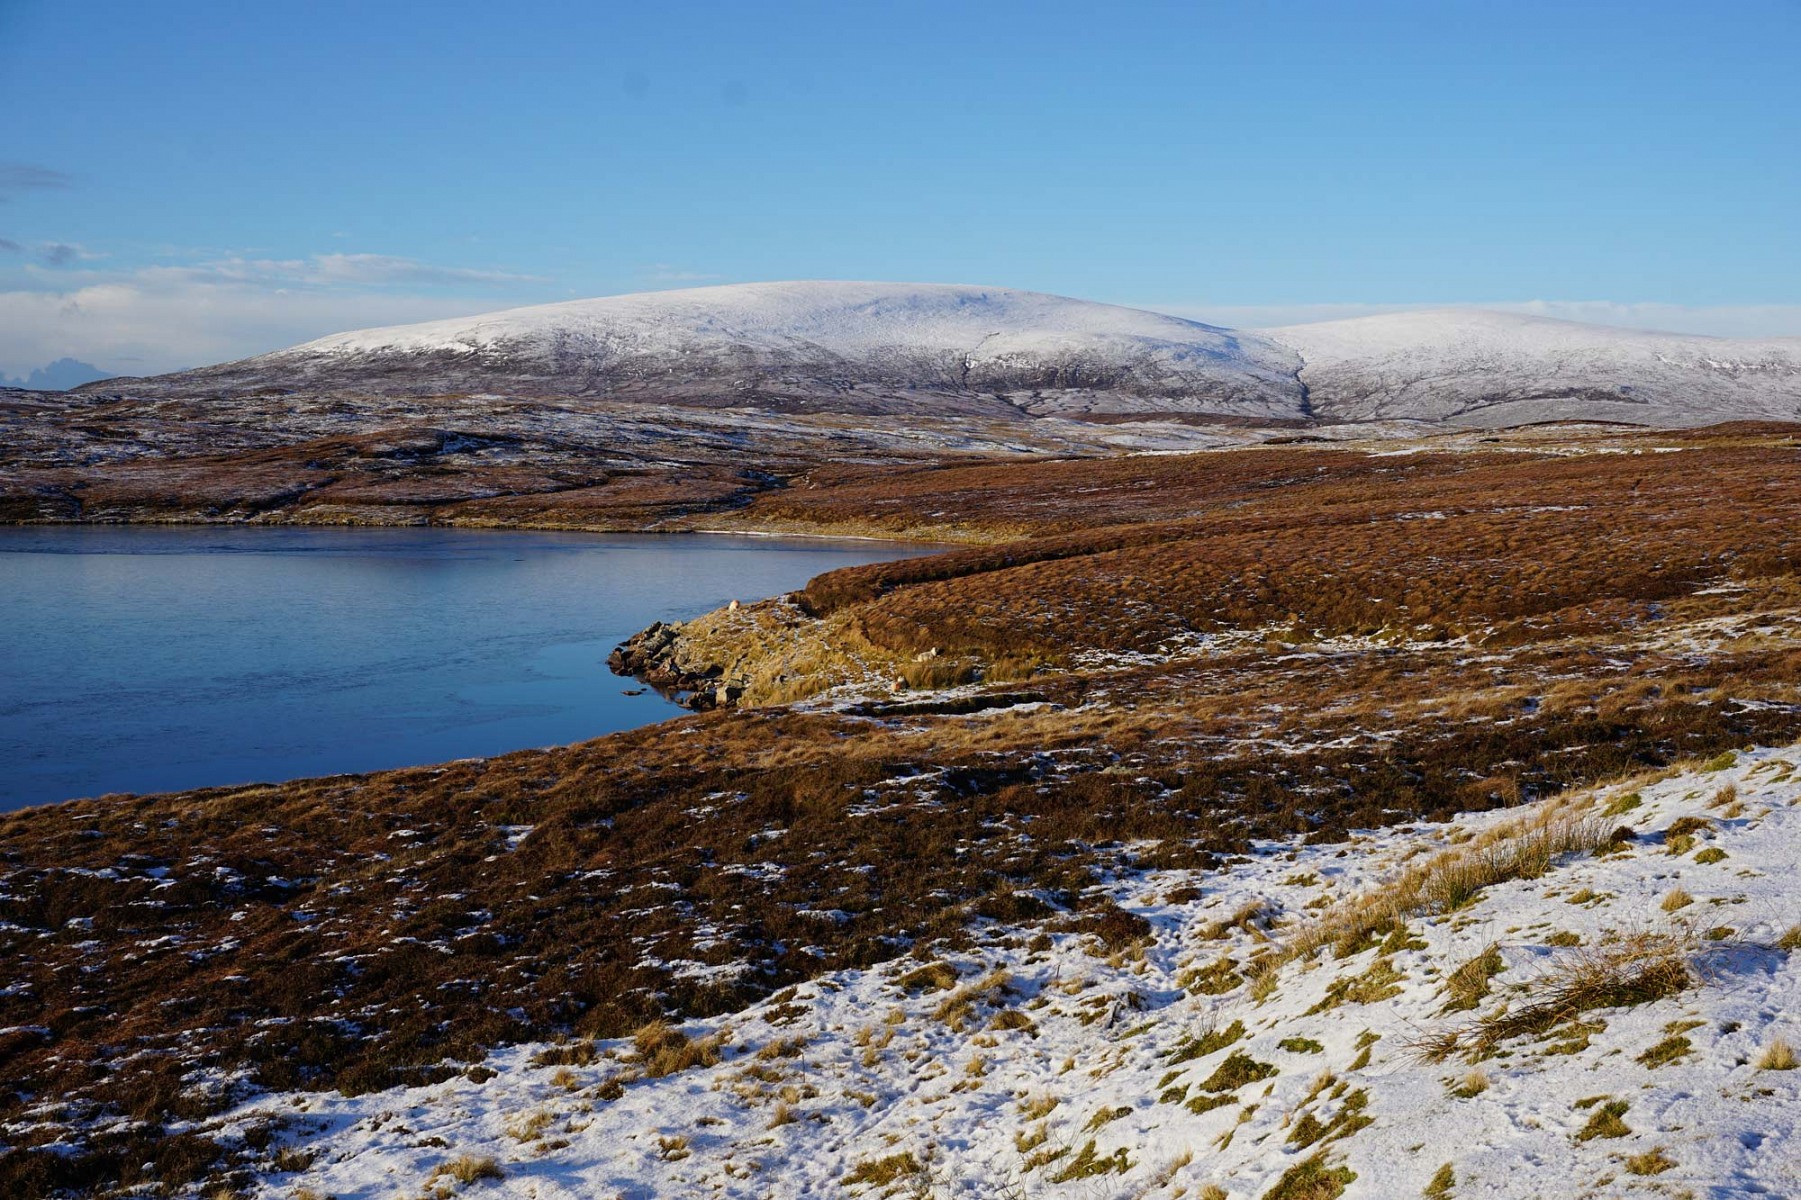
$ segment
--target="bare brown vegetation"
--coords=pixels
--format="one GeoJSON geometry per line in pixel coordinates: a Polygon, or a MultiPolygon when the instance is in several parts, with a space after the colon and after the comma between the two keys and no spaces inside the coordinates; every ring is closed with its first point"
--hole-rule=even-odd
{"type": "MultiPolygon", "coordinates": [[[[1261,837],[1345,838],[1354,829],[1512,804],[1649,768],[1800,736],[1801,462],[1786,430],[1739,428],[1671,435],[1503,435],[1503,444],[1395,457],[1296,446],[1178,457],[954,466],[804,468],[732,499],[741,520],[774,528],[911,528],[924,499],[964,536],[1015,540],[816,579],[805,603],[890,654],[1033,678],[973,699],[873,698],[847,710],[725,709],[576,746],[395,772],[151,797],[109,797],[0,816],[0,950],[11,982],[0,1001],[0,1120],[43,1111],[0,1158],[0,1193],[186,1185],[262,1151],[205,1122],[234,1102],[229,1089],[194,1079],[238,1077],[263,1087],[369,1090],[463,1073],[500,1043],[566,1038],[545,1065],[586,1066],[595,1040],[727,1012],[823,971],[867,965],[919,948],[914,987],[957,996],[961,980],[934,955],[979,923],[1042,920],[1093,933],[1097,953],[1130,953],[1153,932],[1140,918],[1089,899],[1095,870],[1217,866],[1261,837]]],[[[1624,808],[1603,823],[1576,819],[1465,845],[1408,876],[1385,901],[1330,910],[1314,925],[1247,909],[1241,921],[1283,949],[1231,968],[1257,989],[1281,954],[1356,951],[1405,934],[1406,914],[1480,904],[1483,887],[1540,873],[1554,857],[1617,846],[1624,808]]],[[[1665,986],[1650,978],[1546,996],[1532,1028],[1592,1001],[1665,986]]],[[[628,1066],[649,1071],[722,1050],[659,1032],[628,1066]]],[[[1008,1010],[1002,990],[976,987],[945,1018],[991,1025],[1008,1010]]],[[[1474,977],[1448,991],[1481,1002],[1474,977]]]]}

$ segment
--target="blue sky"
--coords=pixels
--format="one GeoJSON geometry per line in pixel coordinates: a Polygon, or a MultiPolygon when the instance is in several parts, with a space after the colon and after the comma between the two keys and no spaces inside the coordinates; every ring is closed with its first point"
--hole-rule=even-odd
{"type": "Polygon", "coordinates": [[[946,4],[180,3],[0,0],[0,350],[0,375],[71,353],[119,372],[166,369],[268,349],[337,329],[629,290],[763,279],[854,278],[996,283],[1154,307],[1244,324],[1446,303],[1538,305],[1537,311],[1722,333],[1801,334],[1801,2],[1421,2],[955,5],[946,4]]]}

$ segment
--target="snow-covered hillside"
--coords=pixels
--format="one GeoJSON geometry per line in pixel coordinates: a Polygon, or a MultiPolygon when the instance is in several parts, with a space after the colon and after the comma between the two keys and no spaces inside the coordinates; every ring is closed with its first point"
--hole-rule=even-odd
{"type": "Polygon", "coordinates": [[[726,403],[759,397],[855,411],[915,397],[920,410],[944,412],[948,397],[962,397],[964,410],[1019,412],[991,395],[1005,392],[1035,412],[1155,409],[1289,418],[1302,415],[1297,358],[1262,339],[1146,311],[1010,289],[952,285],[828,282],[790,282],[712,287],[609,297],[512,310],[469,318],[344,333],[246,361],[169,378],[238,388],[252,382],[421,392],[475,389],[694,398],[726,403]]]}
{"type": "Polygon", "coordinates": [[[724,286],[605,297],[419,324],[342,333],[258,357],[145,381],[111,380],[83,391],[182,396],[336,391],[391,396],[574,396],[698,406],[902,416],[967,416],[1016,420],[1048,416],[1161,414],[1286,422],[1404,421],[1490,427],[1554,420],[1614,421],[1655,426],[1699,425],[1734,419],[1801,419],[1801,338],[1752,341],[1638,331],[1472,309],[1424,311],[1254,331],[1231,331],[1153,312],[1006,288],[904,283],[787,282],[724,286]]]}
{"type": "Polygon", "coordinates": [[[254,1193],[271,1200],[310,1193],[352,1200],[424,1195],[560,1200],[596,1197],[1186,1197],[1190,1200],[1801,1195],[1801,1070],[1801,880],[1801,746],[1728,755],[1703,765],[1519,809],[1360,835],[1347,844],[1267,844],[1213,872],[1157,872],[1098,885],[1155,938],[1112,942],[1056,925],[986,926],[971,949],[826,976],[743,1013],[641,1032],[637,1040],[516,1047],[441,1085],[363,1095],[302,1094],[261,1097],[238,1120],[286,1113],[294,1131],[254,1193]]]}
{"type": "Polygon", "coordinates": [[[1755,417],[1801,420],[1801,338],[1740,340],[1633,330],[1474,309],[1448,309],[1394,314],[1269,329],[1259,332],[1299,354],[1314,411],[1322,418],[1344,420],[1399,418],[1495,427],[1558,419],[1614,420],[1651,425],[1686,425],[1755,417]]]}

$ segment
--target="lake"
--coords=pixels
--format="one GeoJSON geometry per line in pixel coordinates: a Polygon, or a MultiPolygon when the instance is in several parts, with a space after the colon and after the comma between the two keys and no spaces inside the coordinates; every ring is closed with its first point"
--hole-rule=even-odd
{"type": "Polygon", "coordinates": [[[572,742],[673,717],[684,710],[606,670],[612,646],[656,620],[686,619],[725,603],[780,594],[829,569],[932,552],[933,548],[872,542],[701,535],[625,535],[426,529],[139,527],[0,527],[0,809],[117,791],[147,792],[379,769],[572,742]]]}

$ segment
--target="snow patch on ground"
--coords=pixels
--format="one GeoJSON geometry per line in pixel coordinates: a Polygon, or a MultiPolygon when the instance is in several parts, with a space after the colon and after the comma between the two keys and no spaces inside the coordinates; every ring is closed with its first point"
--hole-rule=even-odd
{"type": "Polygon", "coordinates": [[[1440,1195],[1497,1197],[1801,1195],[1801,1072],[1759,1066],[1778,1039],[1801,1046],[1801,880],[1801,746],[1743,752],[1674,773],[1517,809],[1364,833],[1345,844],[1266,843],[1215,872],[1161,871],[1096,884],[1155,931],[1152,945],[1108,951],[1091,935],[1054,927],[987,927],[939,969],[916,957],[820,978],[743,1013],[685,1025],[688,1038],[729,1037],[716,1063],[647,1078],[630,1040],[497,1051],[472,1078],[351,1098],[330,1094],[262,1096],[234,1119],[284,1112],[298,1122],[292,1143],[316,1156],[303,1172],[266,1175],[256,1195],[287,1198],[302,1187],[343,1200],[434,1194],[545,1200],[690,1196],[1261,1197],[1311,1158],[1346,1184],[1345,1197],[1409,1198],[1450,1177],[1440,1195]],[[1562,854],[1539,876],[1495,883],[1452,911],[1420,911],[1360,948],[1300,955],[1256,983],[1250,960],[1273,957],[1320,917],[1371,895],[1394,894],[1397,876],[1441,853],[1507,844],[1505,828],[1557,817],[1631,831],[1615,848],[1562,854]],[[1541,1035],[1509,1039],[1482,1062],[1425,1060],[1422,1047],[1433,1035],[1534,1000],[1572,959],[1640,934],[1677,939],[1696,983],[1650,1002],[1588,1010],[1541,1035]],[[1447,977],[1492,947],[1501,968],[1473,1009],[1447,1012],[1447,977]],[[435,1171],[457,1160],[492,1162],[500,1177],[461,1183],[435,1171]]]}

